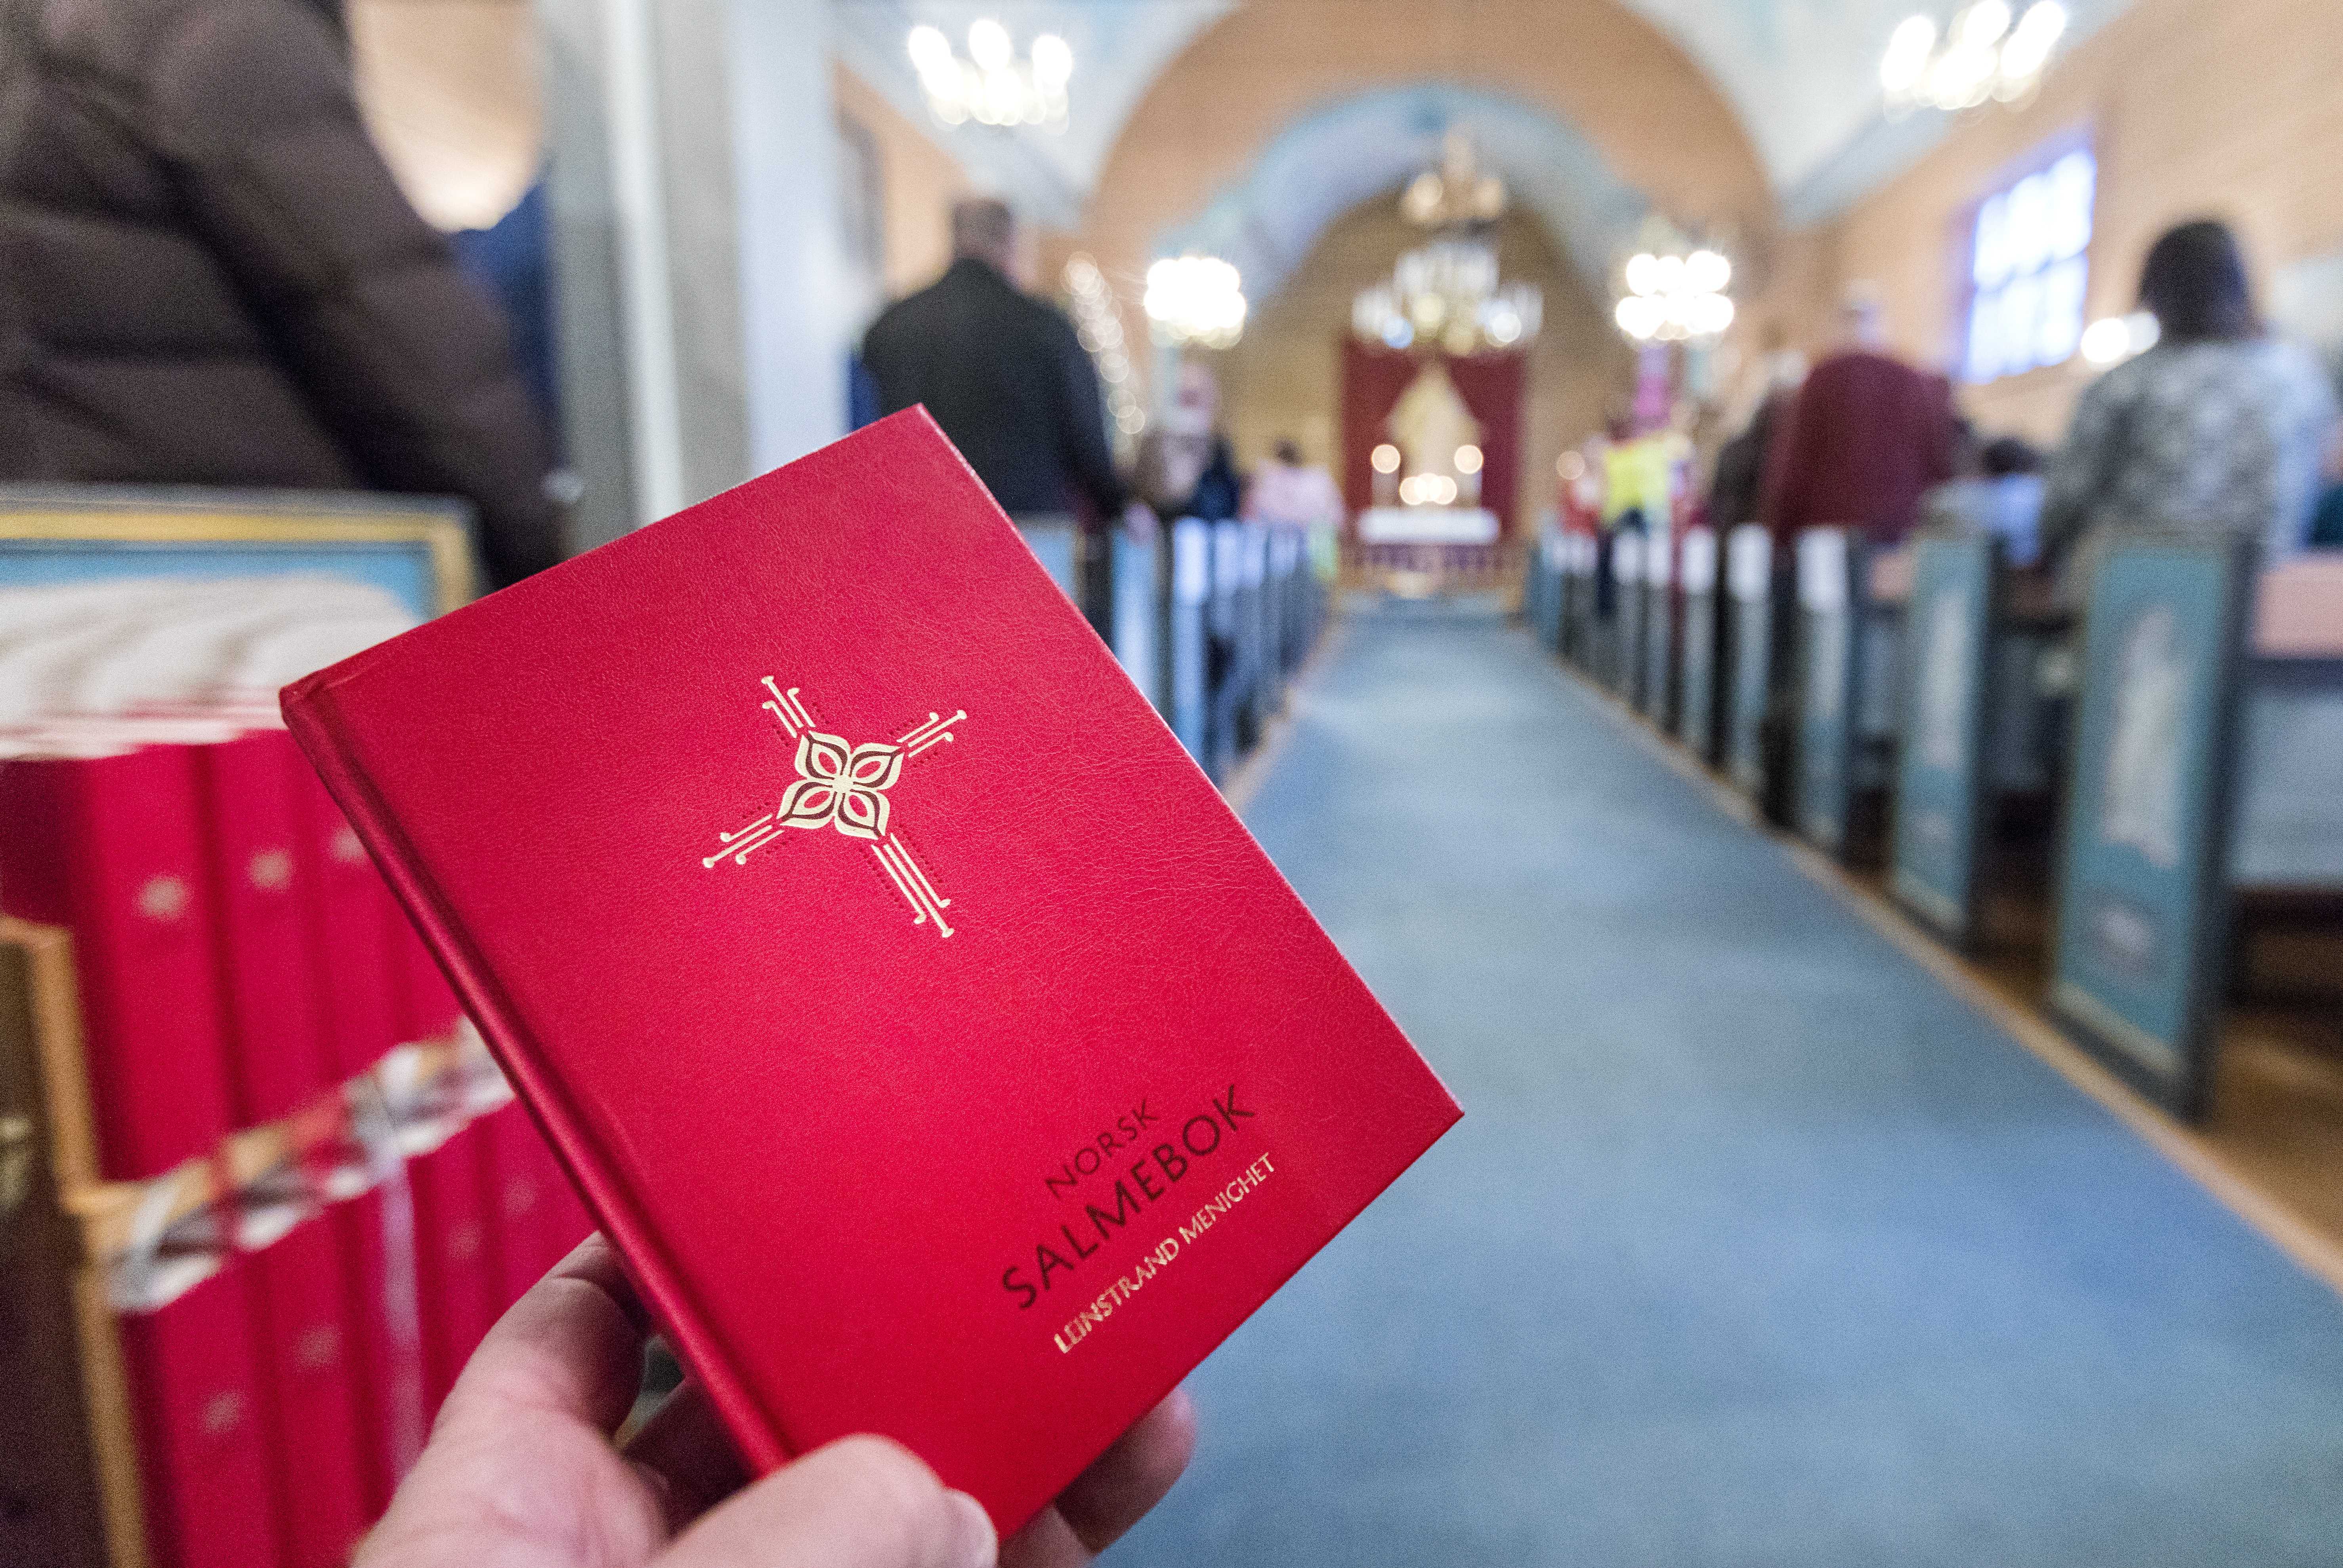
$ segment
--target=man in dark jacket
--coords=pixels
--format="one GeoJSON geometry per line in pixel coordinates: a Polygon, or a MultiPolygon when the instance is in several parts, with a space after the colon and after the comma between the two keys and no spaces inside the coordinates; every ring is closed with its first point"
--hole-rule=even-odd
{"type": "Polygon", "coordinates": [[[1013,218],[1005,204],[974,199],[956,205],[952,216],[955,260],[941,280],[887,308],[867,333],[862,356],[887,414],[923,403],[1007,512],[1016,518],[1065,518],[1074,513],[1077,490],[1091,504],[1093,527],[1111,524],[1124,509],[1128,494],[1112,463],[1099,380],[1071,322],[1056,308],[1021,294],[1009,279],[1014,251],[1013,218]]]}
{"type": "Polygon", "coordinates": [[[549,452],[494,310],[397,190],[358,116],[337,0],[0,0],[0,478],[395,490],[465,496],[478,508],[488,579],[500,587],[560,559],[558,517],[543,491],[549,452]]]}

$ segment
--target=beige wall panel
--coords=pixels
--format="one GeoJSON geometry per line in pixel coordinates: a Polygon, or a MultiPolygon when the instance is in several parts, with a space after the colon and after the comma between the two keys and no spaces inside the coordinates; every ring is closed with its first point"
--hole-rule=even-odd
{"type": "Polygon", "coordinates": [[[870,132],[880,153],[885,236],[884,281],[890,298],[899,298],[934,282],[950,263],[949,208],[953,201],[970,193],[970,181],[959,162],[841,63],[835,67],[834,85],[839,110],[870,132]]]}
{"type": "Polygon", "coordinates": [[[406,196],[427,220],[444,230],[490,226],[505,215],[535,181],[540,166],[542,52],[538,21],[527,0],[352,0],[347,9],[357,91],[364,118],[406,196]]]}
{"type": "Polygon", "coordinates": [[[1164,73],[1138,105],[1108,161],[1083,235],[1111,275],[1136,276],[1159,234],[1201,210],[1293,120],[1315,109],[1370,92],[1434,79],[1513,97],[1585,133],[1620,176],[1680,219],[1732,221],[1752,237],[1771,229],[1774,200],[1750,143],[1718,90],[1656,29],[1607,0],[1479,0],[1479,4],[1428,5],[1418,0],[1253,0],[1203,33],[1164,73]]]}

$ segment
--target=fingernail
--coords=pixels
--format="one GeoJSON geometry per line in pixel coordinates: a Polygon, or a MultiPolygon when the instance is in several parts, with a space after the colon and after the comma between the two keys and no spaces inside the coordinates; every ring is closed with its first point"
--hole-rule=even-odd
{"type": "Polygon", "coordinates": [[[983,1507],[970,1493],[948,1489],[945,1496],[959,1520],[958,1542],[950,1560],[956,1568],[994,1568],[998,1561],[998,1537],[994,1527],[983,1507]]]}

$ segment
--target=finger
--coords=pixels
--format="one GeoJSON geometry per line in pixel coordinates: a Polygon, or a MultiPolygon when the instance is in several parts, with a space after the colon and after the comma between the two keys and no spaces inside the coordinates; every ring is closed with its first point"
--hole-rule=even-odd
{"type": "Polygon", "coordinates": [[[1087,1468],[1056,1500],[1056,1509],[1091,1553],[1101,1553],[1161,1501],[1184,1471],[1193,1452],[1197,1430],[1196,1409],[1184,1389],[1177,1388],[1087,1468]]]}
{"type": "Polygon", "coordinates": [[[1193,1406],[1183,1390],[1176,1390],[1104,1452],[1053,1502],[1001,1547],[1003,1568],[1082,1568],[1137,1523],[1169,1490],[1184,1469],[1193,1450],[1196,1422],[1193,1406]]]}
{"type": "Polygon", "coordinates": [[[638,1396],[647,1329],[641,1307],[606,1241],[591,1236],[518,1301],[488,1332],[447,1397],[437,1424],[485,1419],[505,1423],[521,1412],[584,1422],[606,1433],[615,1431],[638,1396]]]}
{"type": "Polygon", "coordinates": [[[813,1452],[763,1478],[706,1513],[659,1561],[662,1568],[993,1568],[998,1557],[995,1532],[980,1507],[964,1493],[949,1491],[928,1467],[906,1450],[884,1438],[849,1437],[813,1452]]]}
{"type": "Polygon", "coordinates": [[[711,1506],[745,1486],[751,1477],[723,1429],[713,1406],[701,1385],[688,1380],[673,1392],[626,1445],[626,1458],[660,1478],[671,1529],[679,1530],[711,1506]]]}

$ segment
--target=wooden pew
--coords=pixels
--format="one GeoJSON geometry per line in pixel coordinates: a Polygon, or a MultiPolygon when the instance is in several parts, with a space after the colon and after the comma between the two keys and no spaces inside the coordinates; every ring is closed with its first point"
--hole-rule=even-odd
{"type": "Polygon", "coordinates": [[[1718,540],[1715,531],[1704,526],[1686,529],[1680,548],[1681,628],[1674,733],[1680,742],[1704,764],[1715,765],[1719,758],[1719,719],[1725,709],[1719,685],[1727,661],[1720,657],[1721,612],[1718,540]]]}
{"type": "Polygon", "coordinates": [[[2236,916],[2273,905],[2331,923],[2343,914],[2343,562],[2312,557],[2257,575],[2249,542],[2141,534],[2111,541],[2097,563],[2079,647],[2077,700],[2063,839],[2050,1002],[2069,1031],[2137,1087],[2185,1118],[2207,1114],[2236,916]]]}
{"type": "Polygon", "coordinates": [[[1560,655],[1582,671],[1590,672],[1594,669],[1594,618],[1599,544],[1594,535],[1574,531],[1564,536],[1560,616],[1560,655]]]}
{"type": "Polygon", "coordinates": [[[1672,535],[1646,534],[1643,549],[1642,670],[1637,689],[1637,709],[1664,731],[1672,730],[1676,638],[1674,545],[1672,535]]]}
{"type": "Polygon", "coordinates": [[[1763,802],[1768,794],[1765,731],[1774,678],[1774,553],[1770,535],[1761,525],[1745,524],[1733,528],[1726,541],[1726,621],[1730,678],[1725,689],[1725,767],[1735,786],[1754,801],[1763,802]]]}
{"type": "Polygon", "coordinates": [[[1645,537],[1638,532],[1621,530],[1611,537],[1613,609],[1604,677],[1611,690],[1631,708],[1640,709],[1642,686],[1645,671],[1644,643],[1646,635],[1645,601],[1643,590],[1645,537]]]}
{"type": "Polygon", "coordinates": [[[1908,562],[1900,552],[1872,552],[1851,528],[1815,528],[1798,535],[1796,552],[1797,717],[1795,729],[1794,819],[1797,830],[1818,847],[1850,863],[1871,863],[1883,847],[1896,722],[1896,659],[1900,638],[1900,588],[1908,577],[1908,562]]]}
{"type": "Polygon", "coordinates": [[[1171,729],[1199,765],[1209,768],[1210,668],[1210,610],[1212,593],[1212,526],[1192,518],[1179,519],[1171,527],[1171,589],[1167,608],[1168,718],[1171,729]]]}

